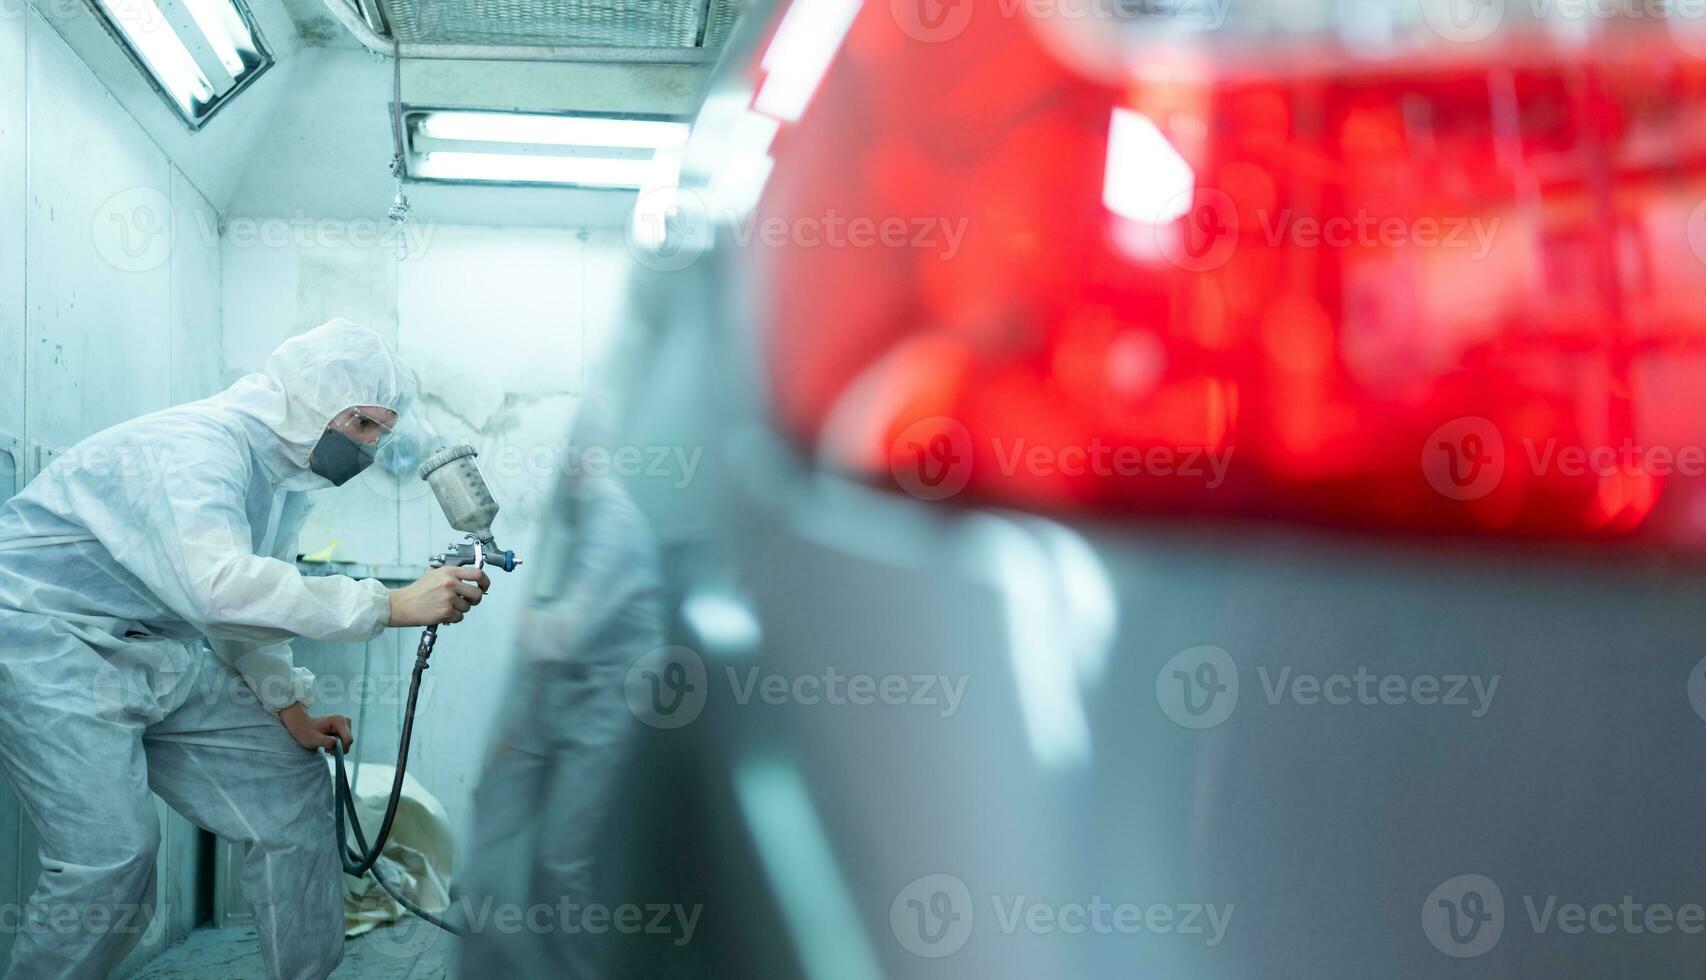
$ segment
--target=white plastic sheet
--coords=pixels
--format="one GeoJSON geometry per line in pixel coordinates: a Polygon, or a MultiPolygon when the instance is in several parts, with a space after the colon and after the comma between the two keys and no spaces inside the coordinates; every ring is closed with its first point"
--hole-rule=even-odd
{"type": "MultiPolygon", "coordinates": [[[[427,912],[441,912],[449,907],[454,858],[454,838],[444,806],[411,776],[405,775],[404,788],[393,830],[376,868],[391,886],[427,912]]],[[[409,915],[367,875],[360,878],[344,875],[345,937],[357,936],[409,915]]],[[[379,830],[396,770],[393,766],[366,762],[360,766],[352,787],[363,830],[371,839],[379,830]]],[[[352,829],[349,844],[356,846],[352,829]]]]}

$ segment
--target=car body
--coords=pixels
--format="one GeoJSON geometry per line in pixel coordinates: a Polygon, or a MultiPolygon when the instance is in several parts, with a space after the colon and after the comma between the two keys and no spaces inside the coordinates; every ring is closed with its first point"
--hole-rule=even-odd
{"type": "Polygon", "coordinates": [[[1701,256],[1689,255],[1689,205],[1702,199],[1698,147],[1678,126],[1699,119],[1701,64],[1674,36],[1506,32],[1412,47],[1328,6],[1301,40],[1099,23],[1111,46],[1014,5],[803,2],[755,11],[731,44],[691,144],[682,191],[640,205],[632,327],[584,442],[703,450],[691,481],[634,476],[625,483],[660,538],[670,645],[634,664],[629,682],[677,680],[673,702],[636,700],[641,758],[625,775],[608,854],[624,890],[704,904],[695,943],[619,949],[620,972],[657,976],[964,977],[1683,976],[1704,964],[1699,780],[1706,753],[1696,476],[1619,464],[1608,473],[1522,466],[1517,444],[1698,446],[1701,256]],[[1326,243],[1264,236],[1250,194],[1326,225],[1356,216],[1503,220],[1507,232],[1477,257],[1406,239],[1326,243]],[[972,219],[956,257],[822,240],[834,210],[849,218],[972,219]],[[1197,179],[1186,205],[1103,177],[1117,107],[1143,109],[1134,151],[1163,185],[1176,156],[1197,179]],[[1234,254],[1202,265],[1188,238],[1213,190],[1239,220],[1234,254]],[[1482,422],[1505,441],[1490,490],[1461,470],[1482,422]],[[1104,473],[1061,449],[1137,448],[1133,474],[1104,473]],[[1633,63],[1676,85],[1668,114],[1613,68],[1633,63]],[[1003,467],[981,447],[1030,435],[1045,456],[1003,467]],[[1219,449],[1232,459],[1224,484],[1184,466],[1219,449]],[[789,35],[819,60],[815,75],[776,47],[789,35]],[[1104,369],[1140,393],[1085,393],[1104,369]],[[1516,108],[1509,138],[1470,138],[1516,108]],[[766,81],[790,73],[797,90],[765,96],[766,81]],[[1134,325],[1151,333],[1131,344],[1105,336],[1134,325]]]}

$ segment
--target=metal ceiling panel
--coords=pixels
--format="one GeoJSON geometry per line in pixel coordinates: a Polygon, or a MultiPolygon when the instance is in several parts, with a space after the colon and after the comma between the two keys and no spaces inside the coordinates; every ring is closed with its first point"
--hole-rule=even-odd
{"type": "Polygon", "coordinates": [[[707,11],[704,35],[700,43],[702,47],[720,49],[726,44],[729,35],[737,20],[742,8],[740,0],[710,0],[707,11]]]}
{"type": "Polygon", "coordinates": [[[653,48],[719,47],[738,13],[739,0],[377,0],[388,32],[405,44],[537,46],[591,46],[653,48]]]}

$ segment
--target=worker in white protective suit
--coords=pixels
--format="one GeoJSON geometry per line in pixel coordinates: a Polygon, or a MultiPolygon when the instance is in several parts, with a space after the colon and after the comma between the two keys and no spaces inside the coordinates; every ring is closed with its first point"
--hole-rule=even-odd
{"type": "Polygon", "coordinates": [[[203,829],[248,846],[241,886],[254,911],[265,967],[273,978],[325,978],[340,960],[343,913],[329,774],[320,749],[352,744],[347,718],[311,715],[313,677],[292,664],[291,637],[361,643],[387,628],[458,622],[490,585],[484,574],[469,568],[434,569],[410,586],[391,591],[376,580],[301,576],[292,562],[295,535],[308,511],[304,491],[344,484],[366,466],[413,395],[414,376],[376,332],[339,319],[284,342],[257,373],[210,398],[148,415],[97,433],[62,455],[0,509],[0,762],[40,835],[41,876],[19,928],[8,976],[21,980],[106,977],[137,942],[152,914],[159,829],[149,789],[203,829]]]}

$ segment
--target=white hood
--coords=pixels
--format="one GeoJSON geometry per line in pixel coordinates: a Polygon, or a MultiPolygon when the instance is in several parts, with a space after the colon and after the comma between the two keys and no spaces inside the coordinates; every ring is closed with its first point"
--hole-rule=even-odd
{"type": "Polygon", "coordinates": [[[199,404],[233,413],[245,420],[254,449],[278,481],[288,489],[312,489],[331,485],[309,471],[309,457],[330,420],[353,406],[379,406],[403,414],[414,400],[417,384],[413,373],[376,331],[343,319],[335,319],[284,342],[270,355],[261,373],[246,375],[222,393],[199,404]]]}

